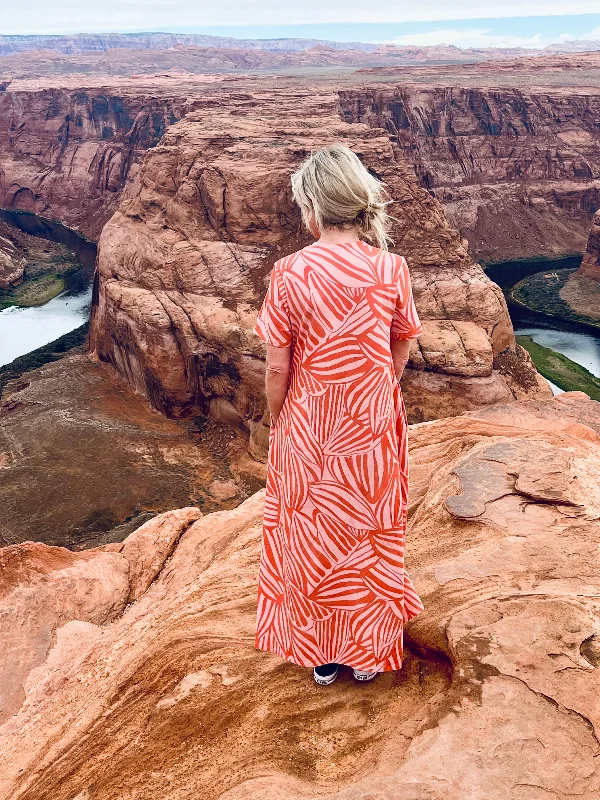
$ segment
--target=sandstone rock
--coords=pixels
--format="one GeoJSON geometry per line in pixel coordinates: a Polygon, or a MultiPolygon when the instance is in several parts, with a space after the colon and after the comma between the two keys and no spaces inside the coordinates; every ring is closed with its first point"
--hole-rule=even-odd
{"type": "Polygon", "coordinates": [[[169,97],[141,92],[111,91],[111,87],[86,89],[80,85],[73,92],[55,88],[33,91],[8,89],[0,94],[0,207],[31,211],[59,219],[72,227],[79,228],[88,236],[96,238],[118,202],[121,189],[134,173],[141,153],[159,140],[166,128],[184,113],[186,98],[180,91],[169,97]]]}
{"type": "Polygon", "coordinates": [[[571,273],[559,292],[560,297],[582,321],[598,325],[600,321],[600,210],[594,217],[586,249],[581,265],[577,271],[571,273]]]}
{"type": "Polygon", "coordinates": [[[600,282],[600,211],[598,211],[594,217],[587,245],[586,251],[583,257],[582,263],[578,271],[580,275],[594,280],[600,282]]]}
{"type": "MultiPolygon", "coordinates": [[[[413,167],[421,183],[442,202],[450,222],[468,239],[473,257],[488,262],[544,256],[557,257],[583,251],[591,217],[600,204],[600,136],[595,122],[600,114],[600,96],[595,79],[577,78],[568,60],[532,59],[521,61],[466,67],[461,75],[436,76],[431,67],[398,76],[399,85],[386,85],[356,87],[340,90],[340,99],[346,120],[385,128],[413,167]],[[502,72],[510,75],[491,88],[483,75],[492,80],[502,72]],[[550,69],[562,74],[563,83],[571,83],[568,89],[552,79],[550,69]],[[539,69],[540,73],[532,87],[532,75],[539,69]]],[[[589,67],[598,63],[598,54],[589,55],[589,67]]]]}
{"type": "Polygon", "coordinates": [[[83,553],[73,553],[63,549],[32,542],[0,549],[0,641],[3,657],[0,667],[0,723],[5,721],[22,705],[26,681],[33,685],[32,671],[44,662],[47,672],[59,664],[58,653],[70,660],[73,654],[66,640],[55,643],[55,635],[60,636],[68,622],[79,625],[70,631],[89,635],[91,627],[106,624],[118,616],[129,602],[133,602],[146,591],[172,553],[180,537],[200,515],[199,509],[192,507],[160,515],[146,523],[123,542],[83,553]]]}
{"type": "MultiPolygon", "coordinates": [[[[0,728],[0,797],[7,800],[132,800],[205,798],[279,800],[286,798],[449,800],[539,800],[543,797],[595,799],[600,791],[600,768],[598,764],[600,621],[597,599],[600,500],[600,405],[575,392],[552,400],[515,402],[412,427],[409,433],[412,460],[407,565],[425,604],[425,612],[406,627],[406,660],[401,673],[381,676],[372,684],[358,687],[346,672],[326,692],[313,684],[310,672],[253,649],[256,580],[263,496],[261,491],[233,510],[214,513],[195,521],[163,515],[161,524],[184,529],[169,559],[139,599],[121,610],[130,584],[123,554],[104,547],[78,555],[32,543],[10,549],[13,568],[4,577],[0,619],[20,595],[20,613],[41,608],[49,591],[56,604],[48,624],[56,630],[54,641],[41,628],[21,629],[8,641],[13,653],[23,641],[31,653],[43,641],[34,665],[19,672],[15,712],[0,728]],[[105,594],[96,594],[97,614],[77,600],[103,564],[105,594]]],[[[129,549],[133,573],[152,540],[141,530],[139,543],[129,549]]]]}
{"type": "Polygon", "coordinates": [[[7,289],[20,283],[23,279],[26,263],[26,259],[6,230],[4,225],[0,224],[0,290],[7,289]]]}
{"type": "MultiPolygon", "coordinates": [[[[438,202],[420,188],[397,148],[382,131],[341,121],[334,93],[277,90],[266,94],[232,95],[191,114],[168,130],[160,144],[147,154],[137,181],[126,192],[118,212],[104,228],[99,246],[98,278],[92,314],[91,347],[159,410],[176,417],[208,413],[227,420],[249,438],[252,453],[264,455],[263,347],[251,331],[273,261],[308,242],[290,195],[289,177],[299,160],[314,148],[337,139],[348,142],[387,184],[393,201],[389,212],[398,220],[392,232],[396,249],[409,259],[418,308],[430,332],[419,351],[415,348],[407,381],[407,406],[412,418],[429,419],[445,406],[451,414],[457,387],[461,395],[460,410],[516,396],[510,383],[493,363],[504,350],[517,354],[511,323],[501,291],[471,261],[458,234],[448,225],[438,202]],[[430,403],[428,392],[434,382],[438,394],[430,403]],[[453,375],[452,383],[436,376],[453,375]]],[[[524,392],[542,393],[550,391],[534,378],[524,392]]],[[[530,361],[523,361],[523,371],[536,376],[530,361]]]]}

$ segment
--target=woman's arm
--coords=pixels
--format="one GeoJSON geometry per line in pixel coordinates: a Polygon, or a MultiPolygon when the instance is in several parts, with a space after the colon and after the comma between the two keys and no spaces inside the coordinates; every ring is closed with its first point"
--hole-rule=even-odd
{"type": "Polygon", "coordinates": [[[401,379],[404,369],[408,361],[410,346],[410,339],[391,339],[391,350],[397,381],[401,379]]]}
{"type": "Polygon", "coordinates": [[[265,380],[266,395],[272,423],[275,424],[284,402],[287,393],[289,376],[291,365],[292,347],[277,347],[267,343],[267,362],[265,380]]]}

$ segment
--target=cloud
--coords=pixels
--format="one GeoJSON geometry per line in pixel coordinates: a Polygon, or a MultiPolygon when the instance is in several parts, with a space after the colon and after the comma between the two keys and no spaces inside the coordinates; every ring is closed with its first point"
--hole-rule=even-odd
{"type": "Polygon", "coordinates": [[[571,33],[563,33],[556,37],[556,41],[562,43],[575,40],[576,41],[593,41],[600,40],[600,27],[597,28],[585,33],[575,35],[571,33]]]}
{"type": "Polygon", "coordinates": [[[525,37],[506,35],[498,35],[491,33],[489,29],[469,28],[470,29],[454,30],[435,29],[430,31],[405,35],[394,38],[387,43],[402,45],[413,45],[423,47],[444,44],[454,45],[463,48],[481,48],[486,47],[509,48],[515,47],[532,48],[540,48],[546,45],[541,33],[537,33],[529,37],[525,37]]]}
{"type": "Polygon", "coordinates": [[[598,14],[598,0],[496,0],[492,3],[483,3],[479,0],[430,0],[426,3],[416,3],[412,0],[379,0],[376,4],[350,0],[304,0],[300,3],[289,0],[220,0],[216,3],[196,0],[100,0],[94,3],[87,0],[55,0],[50,4],[45,0],[21,0],[18,4],[4,0],[2,12],[2,34],[69,32],[100,30],[158,30],[173,27],[203,27],[222,25],[278,25],[291,26],[296,24],[438,22],[446,20],[502,19],[514,17],[598,14]]]}

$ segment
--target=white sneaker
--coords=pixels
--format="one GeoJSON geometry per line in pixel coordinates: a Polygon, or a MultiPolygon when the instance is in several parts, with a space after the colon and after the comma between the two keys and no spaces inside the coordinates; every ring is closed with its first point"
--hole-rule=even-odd
{"type": "Polygon", "coordinates": [[[364,682],[373,680],[378,674],[378,672],[370,672],[362,670],[354,669],[353,671],[353,675],[356,680],[364,682]]]}
{"type": "Polygon", "coordinates": [[[331,663],[317,667],[315,667],[313,673],[315,682],[320,685],[325,686],[332,684],[337,678],[339,669],[339,665],[335,663],[331,663]]]}

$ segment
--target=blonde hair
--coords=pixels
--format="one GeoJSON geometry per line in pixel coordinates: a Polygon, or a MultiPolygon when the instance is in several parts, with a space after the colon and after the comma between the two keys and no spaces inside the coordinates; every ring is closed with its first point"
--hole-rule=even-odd
{"type": "Polygon", "coordinates": [[[306,226],[313,212],[317,228],[357,226],[360,237],[384,250],[388,250],[388,244],[391,240],[387,233],[388,221],[392,218],[384,211],[388,203],[383,199],[385,194],[383,183],[369,173],[356,154],[345,145],[335,144],[312,153],[291,177],[293,196],[301,211],[303,220],[306,226]]]}

